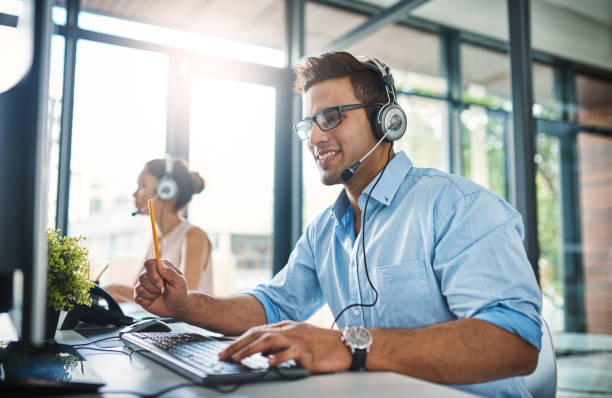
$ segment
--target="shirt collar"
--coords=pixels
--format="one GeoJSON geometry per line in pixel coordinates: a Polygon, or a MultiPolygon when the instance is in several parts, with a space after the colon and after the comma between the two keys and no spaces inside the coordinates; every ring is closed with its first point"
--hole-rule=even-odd
{"type": "MultiPolygon", "coordinates": [[[[385,170],[380,180],[371,194],[371,198],[387,206],[391,203],[405,178],[413,165],[407,155],[403,151],[399,151],[390,161],[385,170]]],[[[379,172],[368,185],[361,194],[361,198],[365,199],[372,189],[380,174],[379,172]]]]}
{"type": "MultiPolygon", "coordinates": [[[[371,195],[371,198],[387,206],[391,203],[405,178],[413,166],[412,162],[404,152],[400,150],[390,161],[385,170],[383,175],[371,195]]],[[[345,189],[343,189],[336,200],[333,207],[333,214],[337,220],[341,220],[344,215],[349,204],[345,189]]],[[[373,179],[364,190],[361,195],[361,198],[365,199],[379,177],[380,172],[373,179]]]]}

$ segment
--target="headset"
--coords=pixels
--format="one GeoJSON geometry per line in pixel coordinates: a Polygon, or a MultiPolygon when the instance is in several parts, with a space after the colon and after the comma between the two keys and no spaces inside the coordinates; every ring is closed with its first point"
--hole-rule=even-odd
{"type": "Polygon", "coordinates": [[[173,171],[173,163],[172,159],[169,154],[166,154],[165,159],[165,173],[161,179],[157,183],[155,190],[157,198],[164,201],[170,200],[176,196],[178,192],[178,186],[177,182],[173,179],[172,175],[173,171]]]}
{"type": "Polygon", "coordinates": [[[340,177],[342,181],[347,182],[351,179],[357,169],[360,165],[383,141],[392,142],[399,140],[405,132],[407,124],[406,114],[396,100],[396,93],[394,85],[394,80],[387,66],[375,58],[370,58],[359,56],[355,58],[369,69],[377,74],[381,79],[384,84],[388,102],[382,105],[372,120],[370,120],[375,137],[379,141],[363,157],[342,172],[340,177]]]}
{"type": "Polygon", "coordinates": [[[398,140],[404,135],[407,125],[407,121],[405,112],[397,102],[397,99],[393,76],[391,75],[389,67],[384,64],[375,58],[370,58],[362,56],[357,56],[356,59],[379,76],[384,84],[387,97],[387,103],[381,106],[376,114],[373,122],[374,132],[377,139],[385,139],[392,142],[398,140]]]}

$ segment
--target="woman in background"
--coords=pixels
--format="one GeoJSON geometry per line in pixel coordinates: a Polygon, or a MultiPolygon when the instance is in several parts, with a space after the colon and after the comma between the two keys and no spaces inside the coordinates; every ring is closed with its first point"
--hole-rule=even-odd
{"type": "MultiPolygon", "coordinates": [[[[158,234],[160,256],[169,260],[179,266],[185,277],[189,290],[197,290],[207,293],[212,293],[211,244],[205,232],[201,229],[191,224],[181,216],[193,195],[202,192],[205,182],[197,172],[189,171],[187,164],[184,159],[172,159],[167,166],[165,159],[155,159],[146,163],[138,178],[138,188],[133,194],[137,211],[135,214],[149,215],[148,200],[153,198],[158,234]],[[173,195],[168,199],[162,200],[159,196],[166,197],[167,193],[160,195],[158,185],[162,180],[162,186],[170,177],[175,182],[173,195]]],[[[104,287],[118,302],[133,301],[135,280],[132,285],[122,284],[112,284],[104,287]]],[[[155,258],[154,246],[152,240],[145,259],[155,258]]]]}

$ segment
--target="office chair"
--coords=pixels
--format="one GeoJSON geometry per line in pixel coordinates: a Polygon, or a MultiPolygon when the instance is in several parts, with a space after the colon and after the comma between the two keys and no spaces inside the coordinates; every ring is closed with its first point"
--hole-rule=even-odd
{"type": "Polygon", "coordinates": [[[539,355],[537,367],[534,372],[529,375],[525,376],[525,381],[528,389],[534,398],[555,398],[557,387],[557,367],[555,354],[551,334],[546,321],[542,318],[542,347],[539,355]]]}

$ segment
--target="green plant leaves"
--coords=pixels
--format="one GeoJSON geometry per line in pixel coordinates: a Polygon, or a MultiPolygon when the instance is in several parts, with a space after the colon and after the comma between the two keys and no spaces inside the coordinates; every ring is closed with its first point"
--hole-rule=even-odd
{"type": "Polygon", "coordinates": [[[47,229],[48,247],[48,267],[47,290],[47,300],[48,306],[53,308],[57,311],[63,310],[68,311],[72,309],[75,304],[81,304],[91,306],[92,300],[88,292],[93,287],[93,283],[88,278],[89,265],[87,249],[78,243],[86,238],[81,236],[77,237],[67,237],[59,236],[59,231],[54,229],[47,229]]]}

